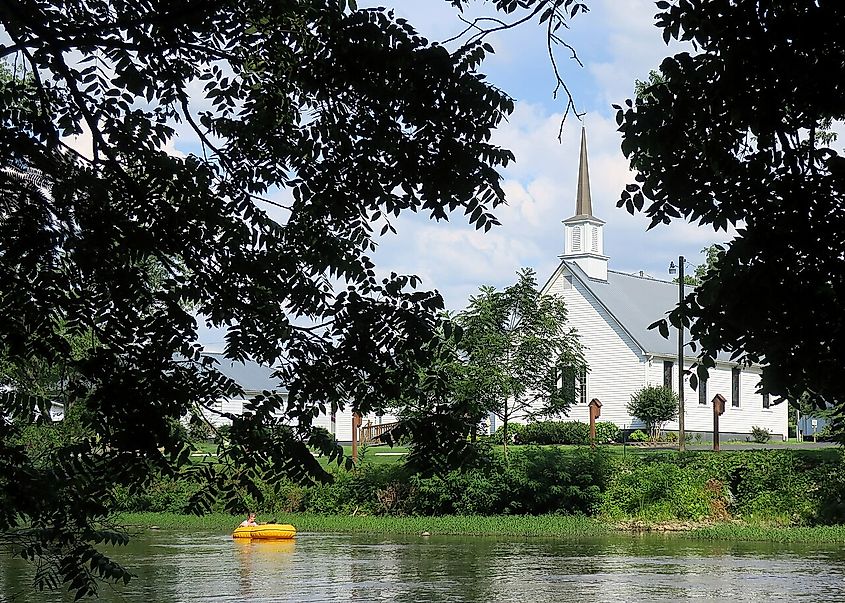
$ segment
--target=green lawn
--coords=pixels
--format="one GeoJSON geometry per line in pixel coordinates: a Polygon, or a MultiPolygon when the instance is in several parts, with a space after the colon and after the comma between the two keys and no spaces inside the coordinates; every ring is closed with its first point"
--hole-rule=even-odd
{"type": "MultiPolygon", "coordinates": [[[[797,455],[816,460],[836,460],[842,453],[842,449],[837,446],[821,448],[798,448],[794,440],[787,443],[780,442],[775,445],[758,445],[742,450],[723,448],[723,452],[735,453],[768,449],[781,450],[789,450],[797,455]]],[[[383,446],[360,446],[359,451],[359,462],[365,462],[376,465],[382,465],[403,463],[410,448],[402,446],[393,447],[383,446]]],[[[618,457],[627,456],[658,456],[679,454],[677,449],[615,444],[597,446],[598,449],[618,457]]],[[[195,444],[197,451],[194,456],[195,460],[216,460],[217,444],[201,442],[195,444]]],[[[713,454],[712,449],[695,444],[684,454],[713,454]]],[[[507,447],[510,454],[516,456],[524,450],[534,448],[536,446],[518,445],[511,445],[507,447]]],[[[565,450],[576,450],[584,447],[573,445],[549,445],[542,448],[557,448],[565,450]]],[[[352,452],[351,445],[343,446],[344,455],[351,456],[352,452]]],[[[329,466],[326,457],[317,457],[324,467],[329,466]]],[[[502,454],[503,446],[494,446],[494,453],[502,454]]]]}

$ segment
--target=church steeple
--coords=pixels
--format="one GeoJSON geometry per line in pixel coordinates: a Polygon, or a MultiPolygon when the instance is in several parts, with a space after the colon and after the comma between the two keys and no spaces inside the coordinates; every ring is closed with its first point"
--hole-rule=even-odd
{"type": "Polygon", "coordinates": [[[563,259],[574,261],[590,278],[606,281],[608,257],[603,255],[603,230],[604,222],[592,215],[592,206],[590,188],[585,127],[582,127],[575,215],[564,221],[565,239],[563,259]]]}
{"type": "Polygon", "coordinates": [[[580,155],[575,216],[592,216],[592,209],[587,151],[585,127],[582,127],[581,136],[580,155]]]}

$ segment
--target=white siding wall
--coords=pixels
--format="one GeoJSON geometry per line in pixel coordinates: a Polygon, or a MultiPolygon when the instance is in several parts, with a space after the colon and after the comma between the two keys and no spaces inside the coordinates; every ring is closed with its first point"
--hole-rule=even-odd
{"type": "MultiPolygon", "coordinates": [[[[600,421],[611,421],[622,427],[642,427],[643,423],[627,412],[627,405],[631,395],[646,384],[663,385],[663,359],[674,361],[672,387],[677,391],[677,359],[657,357],[650,359],[641,353],[640,348],[581,283],[564,269],[549,282],[543,292],[561,296],[567,304],[569,324],[577,329],[590,370],[587,375],[587,402],[593,398],[599,398],[603,404],[600,421]]],[[[744,368],[740,378],[740,407],[731,407],[731,366],[719,365],[711,373],[707,388],[708,405],[699,405],[698,392],[693,390],[685,378],[685,428],[690,431],[712,432],[712,407],[709,402],[716,393],[722,393],[728,401],[725,412],[720,418],[720,432],[749,434],[753,425],[763,427],[778,436],[784,435],[787,430],[787,405],[783,403],[764,410],[762,395],[755,392],[759,379],[759,370],[755,368],[744,368]]],[[[588,422],[590,416],[585,404],[576,404],[569,412],[569,419],[588,422]]],[[[672,422],[665,428],[676,431],[678,422],[672,422]]],[[[694,361],[687,359],[687,367],[694,361]]]]}
{"type": "MultiPolygon", "coordinates": [[[[764,427],[772,433],[782,437],[787,431],[787,403],[771,405],[769,409],[763,409],[763,396],[755,392],[760,379],[760,370],[755,368],[743,368],[740,377],[740,407],[731,406],[732,374],[731,365],[719,365],[711,370],[707,384],[707,405],[699,404],[699,393],[690,387],[688,376],[685,380],[685,430],[690,431],[712,432],[713,420],[711,401],[718,392],[726,398],[725,411],[719,422],[720,432],[750,434],[752,426],[764,427]]],[[[672,360],[673,364],[672,390],[677,392],[677,381],[678,369],[676,359],[655,357],[649,370],[649,385],[663,385],[663,360],[672,360]]],[[[677,430],[677,420],[666,425],[666,429],[677,430]]],[[[685,359],[687,368],[692,364],[693,359],[685,359]]]]}
{"type": "MultiPolygon", "coordinates": [[[[334,430],[337,440],[348,443],[352,438],[352,414],[349,408],[337,413],[334,430]]],[[[244,413],[244,399],[237,398],[235,399],[225,399],[218,402],[215,406],[215,411],[240,415],[244,413]]],[[[380,417],[375,415],[365,415],[362,420],[362,425],[367,425],[368,421],[374,424],[393,423],[399,418],[392,414],[386,414],[380,417]]],[[[332,431],[332,424],[330,415],[321,415],[314,420],[314,425],[332,431]]],[[[232,423],[229,420],[214,413],[205,413],[211,423],[218,426],[232,423]]]]}
{"type": "MultiPolygon", "coordinates": [[[[611,421],[620,426],[631,425],[632,419],[626,409],[631,394],[642,387],[645,379],[644,359],[638,347],[617,323],[583,286],[577,279],[572,277],[565,270],[550,282],[544,292],[557,295],[564,299],[567,307],[569,324],[577,329],[589,368],[587,375],[587,404],[593,398],[599,398],[603,404],[599,421],[611,421]]],[[[570,410],[568,419],[589,422],[589,413],[587,405],[578,403],[570,410]]]]}

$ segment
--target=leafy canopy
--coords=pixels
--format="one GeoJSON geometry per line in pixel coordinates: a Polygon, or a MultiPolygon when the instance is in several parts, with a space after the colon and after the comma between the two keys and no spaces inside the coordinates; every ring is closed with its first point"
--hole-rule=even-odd
{"type": "Polygon", "coordinates": [[[518,274],[517,282],[500,291],[490,286],[482,286],[478,295],[471,297],[467,309],[457,315],[455,320],[464,329],[460,347],[465,365],[463,376],[465,395],[472,397],[481,410],[494,413],[503,422],[504,440],[507,444],[507,424],[515,417],[556,416],[565,413],[575,401],[574,388],[567,388],[562,380],[564,366],[571,378],[586,365],[576,331],[567,324],[567,312],[563,298],[542,294],[538,289],[534,270],[522,269],[518,274]]]}
{"type": "Polygon", "coordinates": [[[845,61],[845,42],[839,32],[845,23],[845,5],[839,2],[792,2],[788,0],[658,2],[657,22],[665,38],[693,42],[697,54],[682,52],[662,61],[659,78],[618,109],[617,119],[623,136],[622,149],[639,174],[618,202],[632,213],[643,211],[655,226],[679,218],[722,231],[735,224],[739,235],[718,254],[718,270],[706,273],[695,290],[668,318],[674,326],[683,322],[702,347],[698,377],[714,366],[717,350],[727,351],[739,362],[763,364],[762,390],[797,400],[805,392],[828,402],[845,400],[845,389],[838,374],[845,361],[845,324],[839,310],[845,299],[845,160],[832,145],[831,121],[845,119],[845,100],[841,92],[845,61]]]}

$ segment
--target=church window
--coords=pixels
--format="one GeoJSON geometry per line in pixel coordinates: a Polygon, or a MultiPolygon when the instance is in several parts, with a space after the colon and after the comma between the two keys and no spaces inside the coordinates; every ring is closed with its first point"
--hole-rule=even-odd
{"type": "Polygon", "coordinates": [[[581,251],[581,227],[577,226],[573,228],[572,235],[572,239],[573,251],[581,251]]]}
{"type": "Polygon", "coordinates": [[[599,250],[598,237],[599,229],[593,226],[592,231],[592,252],[598,252],[599,250]]]}
{"type": "Polygon", "coordinates": [[[672,361],[663,361],[663,386],[672,389],[673,381],[672,377],[673,373],[673,367],[674,365],[672,361]]]}
{"type": "Polygon", "coordinates": [[[766,393],[765,392],[762,396],[763,402],[763,408],[765,409],[769,409],[771,404],[770,403],[770,394],[766,393]]]}
{"type": "Polygon", "coordinates": [[[586,367],[562,366],[559,373],[560,377],[558,382],[558,386],[563,392],[567,400],[573,403],[587,403],[586,367]]]}
{"type": "Polygon", "coordinates": [[[734,367],[732,370],[732,392],[731,405],[734,407],[740,407],[740,379],[741,369],[738,367],[734,367]]]}
{"type": "Polygon", "coordinates": [[[578,400],[583,404],[587,403],[586,369],[587,368],[581,367],[577,372],[577,377],[576,392],[578,395],[578,400]]]}
{"type": "Polygon", "coordinates": [[[699,405],[707,405],[707,380],[702,380],[700,379],[698,383],[698,389],[699,405]]]}

